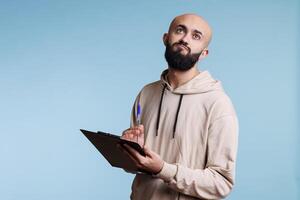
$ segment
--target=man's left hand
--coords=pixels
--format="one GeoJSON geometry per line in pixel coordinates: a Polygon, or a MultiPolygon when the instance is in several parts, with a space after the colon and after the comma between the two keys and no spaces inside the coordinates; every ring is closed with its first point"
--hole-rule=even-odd
{"type": "Polygon", "coordinates": [[[160,156],[153,151],[148,148],[149,147],[144,146],[144,148],[143,148],[146,155],[147,156],[143,156],[138,152],[127,144],[123,144],[123,152],[127,154],[135,164],[138,169],[146,171],[153,174],[156,174],[160,172],[163,166],[164,162],[160,157],[160,156]]]}

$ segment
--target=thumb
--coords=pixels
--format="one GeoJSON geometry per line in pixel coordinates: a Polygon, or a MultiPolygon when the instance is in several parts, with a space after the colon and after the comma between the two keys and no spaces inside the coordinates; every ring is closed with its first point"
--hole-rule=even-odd
{"type": "Polygon", "coordinates": [[[153,152],[146,146],[144,146],[143,149],[147,157],[148,156],[152,158],[152,156],[153,152]]]}

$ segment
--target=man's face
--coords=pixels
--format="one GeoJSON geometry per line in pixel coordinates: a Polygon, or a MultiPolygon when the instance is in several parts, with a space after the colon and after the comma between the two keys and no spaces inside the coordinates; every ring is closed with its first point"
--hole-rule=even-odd
{"type": "Polygon", "coordinates": [[[180,41],[180,42],[173,44],[172,46],[168,43],[166,44],[165,57],[168,63],[169,67],[181,71],[186,71],[192,68],[198,60],[200,55],[201,55],[201,52],[192,54],[189,52],[191,51],[184,43],[180,41]],[[187,52],[185,55],[182,53],[184,48],[187,52]]]}
{"type": "Polygon", "coordinates": [[[207,49],[206,48],[209,42],[211,35],[211,31],[207,23],[203,19],[198,16],[187,14],[189,15],[183,15],[175,18],[171,24],[169,30],[168,34],[164,34],[164,41],[166,48],[165,57],[169,65],[169,67],[183,71],[188,70],[194,66],[201,56],[205,57],[207,53],[207,49]]]}

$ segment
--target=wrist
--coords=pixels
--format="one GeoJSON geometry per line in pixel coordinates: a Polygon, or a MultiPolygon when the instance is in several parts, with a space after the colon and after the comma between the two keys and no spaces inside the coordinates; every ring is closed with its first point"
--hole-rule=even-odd
{"type": "Polygon", "coordinates": [[[166,182],[169,182],[176,176],[178,168],[177,164],[171,164],[164,161],[164,164],[160,172],[156,174],[153,174],[153,177],[157,178],[161,178],[162,179],[166,182]]]}
{"type": "Polygon", "coordinates": [[[156,170],[156,171],[152,173],[152,175],[156,175],[160,173],[163,168],[164,164],[164,161],[162,160],[161,159],[158,170],[156,170]]]}

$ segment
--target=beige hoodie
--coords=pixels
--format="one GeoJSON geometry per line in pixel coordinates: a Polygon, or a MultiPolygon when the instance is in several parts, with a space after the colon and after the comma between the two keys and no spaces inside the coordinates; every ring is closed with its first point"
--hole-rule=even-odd
{"type": "Polygon", "coordinates": [[[204,71],[188,82],[175,89],[172,88],[165,79],[166,69],[161,76],[161,80],[147,85],[143,88],[137,97],[132,111],[131,126],[135,125],[136,119],[135,115],[138,102],[141,107],[141,122],[145,128],[145,145],[161,156],[164,161],[164,165],[160,173],[156,175],[137,174],[132,184],[132,188],[131,199],[142,200],[209,199],[217,199],[224,198],[231,190],[234,184],[236,156],[237,152],[238,134],[238,120],[233,106],[229,98],[222,89],[221,82],[213,79],[208,71],[204,71]]]}

